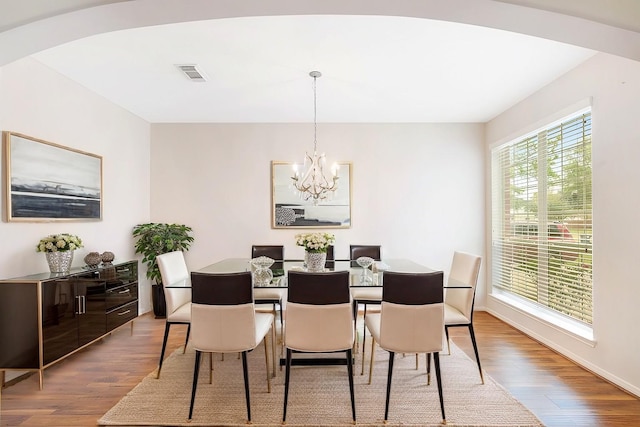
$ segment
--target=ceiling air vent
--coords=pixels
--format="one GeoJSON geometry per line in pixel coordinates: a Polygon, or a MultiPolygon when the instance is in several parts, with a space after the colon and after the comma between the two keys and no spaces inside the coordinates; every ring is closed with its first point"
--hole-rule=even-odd
{"type": "Polygon", "coordinates": [[[183,65],[176,65],[186,76],[190,80],[196,82],[205,82],[206,80],[205,75],[198,69],[196,65],[191,65],[185,64],[183,65]]]}

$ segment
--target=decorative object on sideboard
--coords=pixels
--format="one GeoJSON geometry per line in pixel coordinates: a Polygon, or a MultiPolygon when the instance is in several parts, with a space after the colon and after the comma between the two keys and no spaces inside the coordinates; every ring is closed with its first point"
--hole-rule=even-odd
{"type": "Polygon", "coordinates": [[[305,250],[305,264],[309,272],[320,272],[324,271],[328,246],[329,247],[335,243],[335,236],[331,233],[302,233],[295,236],[297,246],[302,246],[305,250]]]}
{"type": "Polygon", "coordinates": [[[317,152],[317,107],[316,84],[317,78],[323,75],[318,71],[312,71],[308,74],[313,78],[314,106],[314,140],[313,155],[305,154],[305,158],[302,166],[302,170],[298,170],[298,165],[294,163],[292,179],[295,188],[300,194],[300,196],[304,201],[311,200],[315,206],[320,202],[329,199],[338,188],[338,164],[334,163],[331,168],[331,175],[328,179],[324,170],[326,159],[324,152],[320,156],[317,152]]]}
{"type": "Polygon", "coordinates": [[[157,223],[137,224],[133,229],[132,236],[138,239],[135,244],[135,252],[143,256],[142,262],[147,266],[146,277],[152,280],[152,298],[154,313],[157,318],[162,318],[166,316],[166,304],[164,298],[164,292],[162,287],[160,271],[156,261],[156,256],[169,252],[176,251],[187,251],[194,239],[189,233],[192,233],[192,228],[188,226],[179,224],[157,223]]]}
{"type": "Polygon", "coordinates": [[[112,264],[113,259],[114,261],[115,256],[113,252],[106,251],[101,254],[101,258],[103,265],[107,266],[112,264]]]}
{"type": "Polygon", "coordinates": [[[73,260],[74,251],[79,248],[83,247],[82,240],[77,236],[66,233],[60,233],[41,238],[36,248],[36,252],[44,252],[48,263],[49,267],[51,273],[64,273],[69,271],[73,260]]]}
{"type": "Polygon", "coordinates": [[[84,258],[84,260],[87,266],[91,268],[96,268],[100,263],[102,259],[100,253],[98,252],[89,252],[84,258]]]}

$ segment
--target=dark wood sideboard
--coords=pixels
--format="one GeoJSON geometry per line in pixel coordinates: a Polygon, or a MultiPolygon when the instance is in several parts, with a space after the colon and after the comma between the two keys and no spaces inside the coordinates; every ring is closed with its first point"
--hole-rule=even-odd
{"type": "Polygon", "coordinates": [[[130,322],[138,316],[138,260],[133,260],[90,269],[84,268],[74,268],[68,273],[41,273],[18,278],[0,280],[0,370],[38,371],[40,390],[43,386],[43,370],[78,350],[95,342],[117,328],[130,322]]]}

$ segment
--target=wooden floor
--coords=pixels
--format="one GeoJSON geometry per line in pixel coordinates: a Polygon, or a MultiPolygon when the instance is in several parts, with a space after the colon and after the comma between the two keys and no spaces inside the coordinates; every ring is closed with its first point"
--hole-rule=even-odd
{"type": "MultiPolygon", "coordinates": [[[[37,374],[2,390],[0,408],[0,426],[95,426],[97,420],[150,372],[156,369],[165,322],[147,314],[135,321],[132,335],[129,327],[125,326],[94,345],[45,370],[43,391],[38,391],[37,374]]],[[[530,409],[546,426],[640,426],[640,400],[593,375],[488,314],[481,312],[476,315],[474,322],[484,370],[530,409]]],[[[468,335],[463,328],[451,329],[452,338],[457,345],[470,355],[472,351],[468,335]]],[[[176,348],[183,344],[186,327],[173,326],[168,349],[176,348]]]]}

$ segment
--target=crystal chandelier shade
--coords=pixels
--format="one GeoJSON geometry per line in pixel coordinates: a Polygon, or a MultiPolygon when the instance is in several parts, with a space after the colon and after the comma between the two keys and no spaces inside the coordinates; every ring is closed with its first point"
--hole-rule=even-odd
{"type": "Polygon", "coordinates": [[[311,200],[315,206],[321,201],[329,199],[338,188],[338,166],[334,163],[329,179],[325,174],[326,157],[324,153],[318,155],[317,150],[317,106],[316,83],[317,78],[321,76],[321,72],[313,71],[308,74],[313,78],[314,106],[314,148],[312,157],[306,152],[302,170],[298,170],[298,165],[293,165],[293,174],[292,178],[295,189],[300,193],[300,197],[305,201],[311,200]]]}

